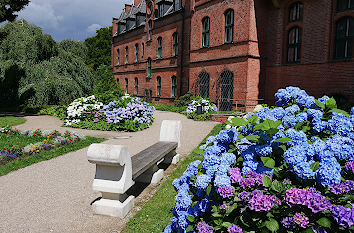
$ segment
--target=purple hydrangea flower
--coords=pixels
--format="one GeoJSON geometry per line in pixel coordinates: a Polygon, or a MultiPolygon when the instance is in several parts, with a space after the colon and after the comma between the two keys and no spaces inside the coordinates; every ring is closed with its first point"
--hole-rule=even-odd
{"type": "Polygon", "coordinates": [[[294,218],[290,217],[285,217],[281,222],[284,227],[288,229],[295,229],[296,225],[295,224],[292,220],[294,218]]]}
{"type": "Polygon", "coordinates": [[[224,187],[220,187],[218,190],[219,195],[223,197],[224,198],[228,198],[233,196],[234,194],[234,192],[232,188],[227,186],[222,186],[224,187]]]}
{"type": "Polygon", "coordinates": [[[354,160],[349,160],[345,165],[346,170],[349,172],[354,173],[354,160]]]}
{"type": "Polygon", "coordinates": [[[309,223],[309,218],[303,214],[301,213],[297,213],[293,216],[292,221],[292,222],[303,228],[306,228],[309,223]]]}
{"type": "Polygon", "coordinates": [[[199,233],[212,233],[214,232],[214,228],[211,226],[207,224],[203,221],[201,223],[200,221],[197,225],[197,229],[199,233]]]}
{"type": "Polygon", "coordinates": [[[231,204],[229,203],[225,203],[219,206],[220,211],[221,210],[228,210],[231,206],[231,204]]]}
{"type": "Polygon", "coordinates": [[[332,184],[329,188],[332,193],[337,194],[341,194],[348,193],[353,190],[354,190],[354,181],[352,180],[348,180],[344,182],[339,184],[332,184]]]}
{"type": "Polygon", "coordinates": [[[332,212],[333,217],[337,222],[340,225],[346,228],[347,228],[351,227],[354,223],[354,209],[345,208],[345,207],[340,205],[338,206],[333,206],[331,210],[332,212]]]}
{"type": "Polygon", "coordinates": [[[241,227],[240,227],[237,225],[231,225],[233,226],[229,226],[227,230],[228,230],[228,233],[242,233],[243,232],[241,227]]]}

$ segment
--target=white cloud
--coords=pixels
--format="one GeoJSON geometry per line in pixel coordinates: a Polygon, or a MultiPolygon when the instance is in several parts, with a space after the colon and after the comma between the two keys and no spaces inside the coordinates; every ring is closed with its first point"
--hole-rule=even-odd
{"type": "Polygon", "coordinates": [[[95,33],[96,31],[97,30],[101,28],[102,28],[102,26],[98,24],[91,24],[91,25],[87,27],[87,32],[90,33],[95,33]]]}

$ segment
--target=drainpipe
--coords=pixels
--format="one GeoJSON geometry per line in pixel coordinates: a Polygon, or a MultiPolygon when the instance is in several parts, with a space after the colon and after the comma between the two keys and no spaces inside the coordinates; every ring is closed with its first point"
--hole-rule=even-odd
{"type": "MultiPolygon", "coordinates": [[[[183,74],[183,66],[184,50],[184,29],[185,25],[184,27],[185,21],[185,9],[183,9],[182,14],[182,32],[181,51],[182,51],[180,57],[181,57],[180,62],[181,62],[180,67],[181,65],[180,70],[180,91],[179,96],[181,96],[182,92],[183,84],[182,80],[183,74]]],[[[188,90],[189,88],[189,79],[188,81],[188,90]]]]}

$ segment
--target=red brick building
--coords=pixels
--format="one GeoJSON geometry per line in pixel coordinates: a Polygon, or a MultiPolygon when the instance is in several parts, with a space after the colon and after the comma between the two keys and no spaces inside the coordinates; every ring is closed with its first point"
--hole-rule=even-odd
{"type": "MultiPolygon", "coordinates": [[[[153,102],[164,103],[171,103],[174,99],[190,90],[197,95],[208,97],[215,103],[219,103],[222,110],[234,109],[237,103],[242,106],[245,100],[263,99],[267,103],[272,103],[277,89],[291,85],[300,87],[316,97],[324,95],[339,95],[354,103],[354,0],[135,0],[133,5],[126,5],[124,11],[119,18],[113,18],[112,61],[114,75],[128,93],[151,97],[153,102]]],[[[248,101],[248,105],[256,102],[248,101]]]]}

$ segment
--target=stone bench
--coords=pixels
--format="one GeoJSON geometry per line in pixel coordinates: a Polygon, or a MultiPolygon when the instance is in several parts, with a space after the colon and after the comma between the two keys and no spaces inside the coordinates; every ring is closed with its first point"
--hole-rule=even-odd
{"type": "Polygon", "coordinates": [[[160,138],[158,142],[131,157],[126,146],[102,144],[92,144],[89,148],[87,153],[89,162],[96,164],[96,171],[93,183],[93,190],[98,191],[102,193],[102,198],[92,204],[94,213],[116,217],[124,218],[129,211],[133,208],[135,196],[125,194],[136,182],[151,183],[156,184],[162,179],[164,170],[158,167],[159,164],[174,164],[178,162],[179,156],[176,151],[180,144],[181,121],[174,121],[166,120],[162,122],[160,133],[160,138]]]}

